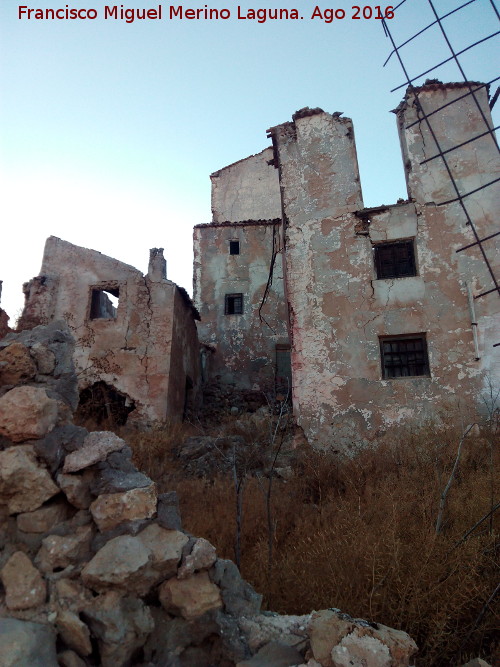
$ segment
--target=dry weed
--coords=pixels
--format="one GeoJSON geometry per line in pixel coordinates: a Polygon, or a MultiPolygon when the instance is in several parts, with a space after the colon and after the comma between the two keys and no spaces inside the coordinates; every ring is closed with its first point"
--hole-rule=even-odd
{"type": "MultiPolygon", "coordinates": [[[[434,533],[439,499],[455,460],[458,435],[455,431],[429,428],[418,433],[398,434],[394,442],[364,451],[351,460],[311,451],[296,454],[295,475],[289,481],[276,480],[273,498],[274,534],[274,556],[271,580],[267,573],[268,541],[265,500],[265,480],[249,479],[245,485],[241,550],[243,575],[261,592],[272,609],[283,613],[302,613],[335,605],[355,616],[369,618],[409,632],[420,646],[419,666],[449,666],[479,655],[495,660],[495,600],[489,604],[476,628],[476,620],[498,582],[498,518],[491,529],[487,521],[457,548],[453,547],[473,524],[491,509],[491,447],[486,439],[469,438],[448,497],[441,535],[434,533]]],[[[234,490],[230,479],[221,477],[214,480],[183,480],[177,485],[185,528],[214,542],[221,557],[234,558],[235,514],[234,490]]],[[[498,457],[492,463],[498,472],[498,457]]],[[[493,496],[499,496],[498,481],[493,496]]]]}
{"type": "MultiPolygon", "coordinates": [[[[447,667],[461,664],[478,655],[500,665],[499,645],[494,643],[498,626],[498,597],[486,604],[498,583],[498,539],[499,511],[475,529],[467,539],[455,546],[475,523],[488,513],[500,495],[498,443],[492,433],[467,439],[447,501],[440,535],[435,530],[440,497],[455,462],[459,430],[429,427],[418,432],[395,433],[385,443],[350,458],[308,449],[283,452],[286,465],[293,465],[293,475],[286,481],[275,478],[272,497],[273,537],[273,565],[268,571],[269,537],[266,503],[267,477],[255,477],[256,471],[266,469],[274,454],[267,424],[246,424],[242,419],[220,425],[211,435],[244,435],[251,461],[245,461],[241,537],[241,568],[243,576],[265,597],[264,604],[280,613],[306,613],[313,609],[338,607],[357,617],[368,618],[407,631],[420,645],[418,667],[447,667]]],[[[158,483],[160,491],[177,490],[184,527],[193,534],[205,537],[216,546],[220,557],[235,559],[236,501],[234,482],[230,475],[206,479],[187,479],[177,460],[177,450],[185,438],[201,431],[188,424],[173,424],[148,431],[120,431],[133,450],[134,463],[158,483]]]]}

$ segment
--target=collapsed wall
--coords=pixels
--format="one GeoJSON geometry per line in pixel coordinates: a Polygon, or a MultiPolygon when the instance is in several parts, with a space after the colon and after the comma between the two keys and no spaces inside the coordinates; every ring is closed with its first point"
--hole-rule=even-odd
{"type": "Polygon", "coordinates": [[[298,617],[260,612],[261,597],[241,577],[234,563],[218,558],[213,545],[182,530],[175,493],[158,494],[155,483],[132,465],[130,447],[112,432],[89,432],[72,424],[72,413],[78,401],[77,383],[72,360],[73,342],[67,326],[61,321],[9,336],[0,343],[0,626],[0,664],[4,667],[84,667],[88,666],[201,667],[287,667],[343,667],[350,664],[368,664],[372,667],[406,667],[417,647],[406,633],[351,617],[332,608],[298,617]]]}
{"type": "Polygon", "coordinates": [[[75,336],[75,360],[80,390],[86,400],[108,405],[123,402],[120,417],[138,422],[181,420],[187,411],[196,407],[199,393],[199,350],[195,321],[199,316],[186,292],[166,277],[166,264],[162,249],[153,248],[150,252],[149,270],[146,276],[131,266],[93,250],[80,247],[55,237],[49,237],[46,242],[40,275],[24,285],[25,305],[19,324],[21,330],[60,319],[65,320],[75,336]]]}

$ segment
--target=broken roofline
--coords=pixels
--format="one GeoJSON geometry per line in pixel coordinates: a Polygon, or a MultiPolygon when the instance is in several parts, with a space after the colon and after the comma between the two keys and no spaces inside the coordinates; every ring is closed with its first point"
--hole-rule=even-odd
{"type": "Polygon", "coordinates": [[[405,200],[400,200],[393,204],[381,205],[374,207],[368,207],[354,212],[354,215],[360,218],[365,219],[371,215],[385,211],[391,208],[393,208],[407,205],[415,201],[412,199],[407,199],[405,200]]]}
{"type": "MultiPolygon", "coordinates": [[[[147,273],[143,275],[138,269],[117,259],[104,254],[99,251],[74,244],[58,237],[49,236],[46,241],[42,263],[41,275],[44,275],[44,262],[47,249],[50,243],[60,243],[90,254],[94,254],[114,262],[127,270],[135,273],[145,279],[149,276],[147,273]]],[[[191,309],[194,319],[200,320],[200,315],[186,289],[181,286],[165,277],[164,281],[175,286],[179,293],[184,303],[191,309]]],[[[154,248],[154,250],[161,250],[163,253],[163,249],[154,248]]]]}
{"type": "Polygon", "coordinates": [[[221,168],[210,174],[211,179],[219,177],[222,172],[234,166],[247,160],[260,155],[266,151],[272,149],[272,146],[268,146],[260,151],[254,154],[249,155],[221,168]]]}
{"type": "Polygon", "coordinates": [[[281,224],[281,218],[273,218],[275,219],[263,220],[250,220],[233,222],[231,221],[216,222],[206,223],[202,223],[194,226],[195,229],[205,228],[224,227],[251,226],[259,226],[274,225],[281,224]]]}
{"type": "MultiPolygon", "coordinates": [[[[428,79],[420,86],[415,86],[409,85],[402,100],[396,109],[390,112],[397,113],[407,101],[410,96],[418,94],[421,92],[462,88],[471,89],[473,93],[482,88],[486,88],[487,95],[489,99],[490,84],[476,81],[448,82],[443,82],[437,79],[428,79]]],[[[274,136],[279,129],[288,126],[293,126],[297,120],[307,117],[324,113],[329,113],[318,107],[314,108],[305,107],[295,112],[292,116],[292,121],[288,121],[271,127],[267,130],[267,137],[272,139],[274,144],[274,136]]],[[[338,118],[343,115],[341,112],[335,112],[330,115],[338,118]]],[[[348,118],[343,118],[342,120],[353,122],[348,118]]]]}

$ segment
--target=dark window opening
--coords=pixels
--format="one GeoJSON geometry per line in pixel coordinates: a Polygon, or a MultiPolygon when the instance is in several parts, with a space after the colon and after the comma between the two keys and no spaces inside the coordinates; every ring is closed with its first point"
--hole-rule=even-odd
{"type": "Polygon", "coordinates": [[[232,314],[243,314],[243,293],[238,293],[236,294],[225,294],[225,314],[231,315],[232,314]]]}
{"type": "Polygon", "coordinates": [[[240,253],[240,242],[236,240],[233,240],[229,242],[229,247],[230,255],[239,255],[240,253]]]}
{"type": "Polygon", "coordinates": [[[374,245],[375,265],[378,279],[398,278],[412,276],[416,276],[416,269],[414,249],[414,244],[413,240],[409,240],[392,243],[385,243],[374,245]]]}
{"type": "Polygon", "coordinates": [[[82,425],[103,425],[111,427],[122,425],[126,423],[129,414],[135,407],[134,402],[125,394],[118,391],[113,387],[102,381],[99,381],[80,392],[79,403],[75,416],[75,423],[82,425]]]}
{"type": "Polygon", "coordinates": [[[93,288],[91,292],[90,319],[115,319],[119,301],[119,288],[113,288],[101,289],[93,288]]]}
{"type": "Polygon", "coordinates": [[[413,335],[411,336],[385,337],[380,339],[382,367],[383,378],[393,378],[419,376],[430,376],[426,339],[424,335],[413,335]]]}

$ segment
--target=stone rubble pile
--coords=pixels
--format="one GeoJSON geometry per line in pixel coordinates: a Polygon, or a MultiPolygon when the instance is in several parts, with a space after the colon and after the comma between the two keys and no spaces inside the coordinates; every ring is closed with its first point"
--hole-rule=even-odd
{"type": "Polygon", "coordinates": [[[153,481],[133,467],[130,447],[112,432],[89,432],[71,422],[78,401],[77,384],[72,363],[73,339],[63,323],[57,322],[17,334],[11,333],[0,343],[0,638],[0,666],[5,667],[145,666],[152,667],[274,667],[298,665],[310,667],[340,667],[351,665],[378,667],[405,667],[417,648],[409,635],[378,624],[355,620],[333,608],[297,617],[260,612],[261,597],[242,578],[233,562],[217,558],[215,548],[203,538],[195,538],[182,530],[175,493],[158,494],[153,481]]]}

